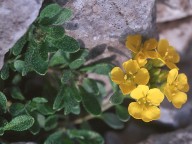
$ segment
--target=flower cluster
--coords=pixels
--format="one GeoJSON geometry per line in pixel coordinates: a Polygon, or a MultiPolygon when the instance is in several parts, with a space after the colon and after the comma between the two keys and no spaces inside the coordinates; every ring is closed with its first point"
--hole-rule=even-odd
{"type": "Polygon", "coordinates": [[[128,111],[130,115],[136,119],[141,119],[146,122],[149,122],[153,120],[157,120],[160,116],[160,109],[159,107],[164,98],[164,94],[167,97],[168,101],[172,103],[176,108],[181,108],[183,104],[187,102],[187,97],[186,93],[189,89],[189,87],[186,75],[182,73],[178,75],[178,68],[176,65],[180,59],[179,55],[173,47],[169,45],[168,41],[163,39],[158,42],[158,41],[154,39],[150,39],[143,42],[141,35],[132,35],[127,37],[126,42],[126,46],[132,53],[132,59],[127,61],[122,64],[122,69],[119,67],[114,67],[111,71],[111,80],[118,85],[121,91],[125,95],[130,94],[130,97],[135,100],[135,102],[131,102],[128,107],[128,111]],[[170,69],[170,72],[161,68],[165,65],[170,69]]]}

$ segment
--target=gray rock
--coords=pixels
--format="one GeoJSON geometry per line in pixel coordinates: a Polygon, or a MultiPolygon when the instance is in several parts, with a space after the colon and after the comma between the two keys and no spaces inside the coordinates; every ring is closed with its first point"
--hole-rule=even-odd
{"type": "Polygon", "coordinates": [[[183,1],[179,0],[160,0],[158,1],[157,2],[157,22],[164,22],[171,21],[184,18],[192,15],[192,0],[181,0],[183,1]]]}
{"type": "Polygon", "coordinates": [[[192,144],[192,126],[188,126],[190,127],[180,130],[179,130],[169,133],[164,134],[152,135],[146,140],[142,142],[138,143],[139,144],[192,144]]]}
{"type": "Polygon", "coordinates": [[[0,0],[0,68],[2,67],[3,63],[4,56],[9,49],[14,46],[14,45],[17,41],[17,40],[21,38],[27,30],[31,24],[36,18],[38,15],[40,8],[41,8],[42,0],[0,0]]]}
{"type": "MultiPolygon", "coordinates": [[[[123,51],[124,55],[129,55],[127,50],[124,45],[125,38],[128,34],[139,33],[143,34],[149,37],[153,36],[157,37],[155,21],[155,0],[135,0],[137,1],[129,0],[74,0],[68,2],[65,6],[70,8],[73,10],[74,16],[70,22],[68,22],[65,26],[67,30],[68,34],[76,38],[76,39],[80,39],[84,42],[86,47],[91,48],[96,47],[94,46],[105,44],[118,50],[123,51]]],[[[105,52],[106,53],[111,51],[108,48],[105,52]]]]}

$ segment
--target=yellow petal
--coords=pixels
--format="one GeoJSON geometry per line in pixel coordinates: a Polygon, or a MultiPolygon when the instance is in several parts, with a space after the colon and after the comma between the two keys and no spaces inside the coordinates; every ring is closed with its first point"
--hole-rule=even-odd
{"type": "Polygon", "coordinates": [[[170,87],[166,85],[164,88],[164,93],[167,98],[169,102],[171,102],[173,97],[172,92],[170,87]]]}
{"type": "Polygon", "coordinates": [[[141,35],[131,35],[127,37],[126,43],[126,47],[130,49],[132,52],[137,53],[138,52],[140,48],[141,42],[142,38],[141,40],[141,35]]]}
{"type": "Polygon", "coordinates": [[[149,78],[150,78],[148,70],[146,68],[142,68],[136,73],[135,77],[134,81],[136,81],[134,82],[140,85],[145,85],[149,82],[149,78]]]}
{"type": "Polygon", "coordinates": [[[123,63],[123,67],[127,74],[132,74],[136,73],[139,69],[140,68],[136,60],[133,60],[131,59],[123,63]]]}
{"type": "Polygon", "coordinates": [[[154,39],[150,39],[146,41],[145,41],[143,49],[146,50],[152,50],[156,48],[157,46],[157,41],[154,39]]]}
{"type": "Polygon", "coordinates": [[[160,55],[164,57],[168,49],[169,44],[167,40],[163,39],[164,40],[160,40],[158,44],[158,51],[160,55]]]}
{"type": "Polygon", "coordinates": [[[185,74],[181,73],[182,74],[179,74],[177,78],[178,84],[178,86],[177,86],[180,91],[184,92],[188,92],[189,88],[187,77],[185,74]]]}
{"type": "Polygon", "coordinates": [[[180,59],[180,57],[176,50],[171,46],[169,46],[168,51],[168,56],[167,56],[169,61],[174,63],[178,63],[180,59]]]}
{"type": "Polygon", "coordinates": [[[143,110],[143,106],[139,104],[136,102],[131,102],[128,107],[128,111],[130,115],[136,119],[141,119],[142,114],[143,110]]]}
{"type": "Polygon", "coordinates": [[[139,54],[138,52],[134,58],[138,63],[140,67],[144,66],[147,62],[147,58],[145,54],[143,52],[139,52],[139,54]]]}
{"type": "Polygon", "coordinates": [[[146,57],[153,59],[159,58],[157,57],[159,56],[158,53],[155,51],[146,51],[143,53],[147,56],[146,57]]]}
{"type": "Polygon", "coordinates": [[[111,72],[111,80],[117,84],[123,83],[125,80],[124,79],[124,75],[125,75],[123,71],[122,72],[121,68],[117,67],[114,67],[111,72]]]}
{"type": "Polygon", "coordinates": [[[142,120],[146,122],[149,122],[153,120],[156,120],[160,118],[160,109],[158,107],[154,106],[147,106],[146,109],[143,110],[142,116],[142,120]]]}
{"type": "Polygon", "coordinates": [[[152,88],[154,89],[150,89],[148,92],[147,96],[147,100],[149,100],[151,104],[156,105],[154,106],[159,106],[161,102],[162,102],[164,98],[164,94],[158,89],[156,88],[152,88]]]}
{"type": "Polygon", "coordinates": [[[119,85],[119,87],[124,95],[130,94],[131,91],[137,87],[132,83],[123,83],[119,85]]]}
{"type": "Polygon", "coordinates": [[[172,69],[171,71],[170,69],[167,80],[168,84],[172,84],[176,79],[178,75],[178,70],[176,69],[172,69]]]}
{"type": "Polygon", "coordinates": [[[175,69],[179,70],[179,69],[174,63],[165,61],[165,63],[169,69],[175,69]]]}
{"type": "Polygon", "coordinates": [[[179,93],[176,93],[172,99],[172,101],[173,105],[177,108],[181,108],[184,103],[186,103],[187,99],[187,97],[186,93],[182,92],[177,92],[179,93]]]}
{"type": "Polygon", "coordinates": [[[139,100],[141,98],[146,97],[147,94],[149,90],[149,87],[145,85],[140,85],[132,91],[130,95],[133,99],[139,100]]]}

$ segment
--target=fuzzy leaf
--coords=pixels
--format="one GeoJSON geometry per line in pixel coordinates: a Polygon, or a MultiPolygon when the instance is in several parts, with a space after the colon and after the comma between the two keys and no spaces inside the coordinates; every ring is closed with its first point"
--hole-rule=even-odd
{"type": "Polygon", "coordinates": [[[81,143],[84,144],[104,144],[104,139],[97,133],[92,131],[86,130],[77,130],[73,129],[75,130],[69,130],[67,131],[67,135],[68,135],[70,139],[75,139],[81,143]]]}
{"type": "Polygon", "coordinates": [[[128,109],[120,105],[117,105],[116,108],[116,113],[118,117],[121,121],[126,122],[130,119],[130,116],[128,112],[128,109]]]}
{"type": "Polygon", "coordinates": [[[82,102],[84,107],[86,111],[94,115],[100,115],[101,113],[101,107],[98,101],[93,94],[87,92],[82,88],[80,88],[81,93],[82,97],[82,102]]]}
{"type": "Polygon", "coordinates": [[[118,105],[122,103],[124,99],[124,95],[118,91],[114,92],[113,94],[110,98],[110,102],[115,105],[118,105]]]}
{"type": "Polygon", "coordinates": [[[63,24],[70,19],[72,15],[72,11],[70,9],[64,8],[64,10],[63,8],[61,12],[60,12],[55,20],[52,24],[55,25],[62,25],[63,24]]]}
{"type": "Polygon", "coordinates": [[[28,129],[32,126],[34,122],[34,118],[28,115],[22,115],[18,116],[12,119],[8,124],[4,126],[4,130],[8,130],[19,131],[23,131],[28,129]]]}
{"type": "Polygon", "coordinates": [[[47,103],[48,101],[48,100],[42,97],[36,97],[32,99],[33,102],[40,103],[47,103]]]}
{"type": "Polygon", "coordinates": [[[24,36],[20,38],[12,48],[11,50],[12,50],[13,55],[17,56],[18,55],[21,53],[22,49],[27,41],[27,37],[25,34],[24,36]]]}
{"type": "Polygon", "coordinates": [[[1,77],[4,81],[5,80],[9,77],[9,67],[7,63],[5,63],[2,68],[1,71],[1,77]]]}
{"type": "Polygon", "coordinates": [[[13,87],[11,90],[11,94],[12,98],[20,100],[24,100],[25,98],[22,94],[19,88],[17,87],[13,87]]]}
{"type": "Polygon", "coordinates": [[[5,95],[1,92],[0,93],[0,114],[1,112],[5,113],[6,112],[6,108],[7,100],[5,95]]]}
{"type": "Polygon", "coordinates": [[[77,59],[70,63],[69,66],[71,69],[76,69],[83,65],[85,63],[85,59],[80,59],[82,58],[78,59],[77,59]]]}
{"type": "Polygon", "coordinates": [[[111,113],[106,113],[102,114],[102,117],[101,117],[104,122],[109,126],[115,129],[122,129],[124,126],[123,122],[119,120],[119,119],[115,114],[111,113]]]}
{"type": "Polygon", "coordinates": [[[14,103],[10,106],[9,110],[12,116],[16,116],[22,113],[23,111],[24,113],[25,107],[26,106],[20,103],[14,103]]]}

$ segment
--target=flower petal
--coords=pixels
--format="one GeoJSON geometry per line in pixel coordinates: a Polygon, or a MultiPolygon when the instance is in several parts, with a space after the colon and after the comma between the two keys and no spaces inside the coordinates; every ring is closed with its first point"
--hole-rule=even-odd
{"type": "Polygon", "coordinates": [[[142,114],[143,110],[143,106],[139,104],[136,102],[131,102],[128,107],[128,111],[130,115],[136,119],[141,119],[142,114]]]}
{"type": "Polygon", "coordinates": [[[150,78],[148,70],[146,68],[142,68],[136,73],[135,77],[134,81],[136,81],[134,82],[140,85],[145,85],[149,82],[149,78],[150,78]]]}
{"type": "Polygon", "coordinates": [[[123,83],[119,85],[119,87],[124,95],[129,94],[130,94],[131,91],[137,87],[133,84],[131,83],[123,83]]]}
{"type": "Polygon", "coordinates": [[[140,68],[136,60],[133,60],[131,59],[123,63],[123,67],[127,74],[132,74],[136,73],[139,69],[140,68]]]}
{"type": "Polygon", "coordinates": [[[158,53],[155,51],[146,51],[143,53],[147,56],[146,57],[153,59],[159,58],[157,57],[159,56],[158,53]]]}
{"type": "Polygon", "coordinates": [[[159,106],[161,102],[162,102],[164,98],[164,94],[158,89],[156,88],[152,88],[154,89],[151,89],[148,91],[147,98],[150,102],[152,104],[156,106],[159,106]]]}
{"type": "Polygon", "coordinates": [[[141,35],[131,35],[127,37],[126,43],[126,47],[130,49],[132,52],[137,53],[139,51],[141,43],[142,37],[141,39],[141,35]]]}
{"type": "Polygon", "coordinates": [[[180,61],[180,57],[177,51],[171,46],[169,46],[168,51],[168,59],[170,62],[177,63],[180,61]]]}
{"type": "Polygon", "coordinates": [[[178,84],[178,86],[177,86],[180,91],[184,92],[188,92],[189,88],[187,77],[184,73],[180,73],[182,74],[179,74],[177,78],[178,84]]]}
{"type": "Polygon", "coordinates": [[[167,40],[163,39],[161,40],[160,40],[158,44],[158,49],[157,47],[159,54],[163,57],[164,57],[168,49],[169,44],[167,40]]]}
{"type": "Polygon", "coordinates": [[[167,84],[164,88],[164,93],[170,103],[172,101],[172,97],[173,97],[171,89],[167,84]]]}
{"type": "Polygon", "coordinates": [[[114,67],[111,72],[111,80],[117,84],[123,83],[125,80],[124,79],[124,75],[125,75],[123,71],[122,72],[121,68],[117,67],[114,67]]]}
{"type": "Polygon", "coordinates": [[[168,74],[167,81],[168,84],[172,84],[176,79],[178,75],[178,70],[177,69],[174,69],[170,70],[168,74]]]}
{"type": "Polygon", "coordinates": [[[165,61],[165,63],[169,69],[177,69],[178,70],[179,69],[174,63],[165,61]]]}
{"type": "Polygon", "coordinates": [[[133,99],[137,100],[146,96],[149,90],[149,87],[145,85],[140,85],[132,91],[130,95],[133,99]]]}
{"type": "Polygon", "coordinates": [[[140,67],[144,66],[147,62],[147,58],[145,54],[143,52],[139,52],[139,54],[138,52],[134,58],[138,63],[140,67]]]}
{"type": "Polygon", "coordinates": [[[177,92],[172,99],[172,101],[173,105],[177,108],[181,108],[184,103],[186,103],[187,99],[187,97],[186,93],[182,92],[177,92]]]}
{"type": "Polygon", "coordinates": [[[146,41],[145,41],[143,49],[146,50],[152,50],[156,48],[158,43],[157,42],[155,39],[150,39],[146,41]]]}
{"type": "Polygon", "coordinates": [[[146,122],[149,122],[153,120],[156,120],[160,118],[160,109],[158,107],[154,106],[147,106],[146,109],[143,110],[142,116],[142,120],[146,122]]]}

